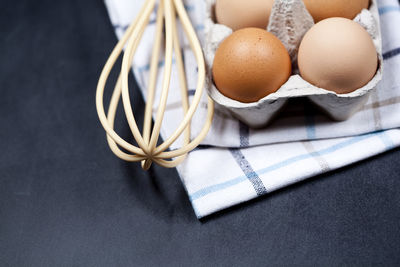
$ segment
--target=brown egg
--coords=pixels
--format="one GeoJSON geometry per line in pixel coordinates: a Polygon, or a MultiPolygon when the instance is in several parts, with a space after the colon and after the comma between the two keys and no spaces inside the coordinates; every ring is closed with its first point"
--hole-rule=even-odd
{"type": "Polygon", "coordinates": [[[246,103],[255,102],[271,93],[277,91],[288,79],[291,73],[291,61],[288,53],[281,41],[272,34],[264,30],[256,28],[245,28],[235,32],[224,40],[220,45],[215,54],[212,71],[215,84],[219,91],[224,95],[235,100],[246,103]]]}
{"type": "Polygon", "coordinates": [[[358,13],[359,13],[365,8],[366,10],[369,6],[369,0],[309,0],[302,0],[310,13],[314,19],[315,22],[318,22],[324,19],[334,17],[342,17],[350,19],[354,19],[358,13]]]}
{"type": "Polygon", "coordinates": [[[305,80],[318,87],[336,92],[340,94],[348,93],[360,88],[367,84],[374,76],[377,70],[378,64],[378,59],[376,49],[370,36],[366,30],[360,25],[352,20],[341,18],[330,18],[322,21],[313,26],[305,35],[300,45],[298,57],[298,64],[301,75],[305,80]]]}
{"type": "Polygon", "coordinates": [[[274,0],[217,0],[215,7],[215,13],[217,22],[227,26],[234,30],[234,31],[242,28],[251,27],[255,27],[265,29],[267,28],[268,23],[272,7],[274,0]]]}

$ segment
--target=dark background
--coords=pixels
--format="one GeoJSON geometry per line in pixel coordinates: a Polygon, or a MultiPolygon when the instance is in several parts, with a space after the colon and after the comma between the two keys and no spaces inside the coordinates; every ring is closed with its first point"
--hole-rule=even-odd
{"type": "MultiPolygon", "coordinates": [[[[125,163],[113,156],[106,143],[105,134],[99,123],[95,109],[95,88],[100,71],[116,40],[102,0],[86,0],[32,1],[0,1],[0,152],[0,266],[118,266],[173,265],[264,266],[268,265],[373,266],[394,266],[400,264],[400,193],[400,150],[396,150],[346,168],[307,181],[204,219],[197,220],[175,170],[153,167],[150,172],[143,172],[137,164],[125,163]]],[[[134,106],[144,106],[141,98],[135,97],[134,106]]],[[[134,113],[143,116],[138,108],[134,113]]]]}

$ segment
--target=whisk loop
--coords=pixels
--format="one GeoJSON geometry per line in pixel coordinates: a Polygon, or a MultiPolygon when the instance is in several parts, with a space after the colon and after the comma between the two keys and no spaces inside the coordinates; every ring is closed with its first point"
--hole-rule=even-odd
{"type": "Polygon", "coordinates": [[[153,162],[169,169],[180,164],[189,152],[199,145],[210,129],[214,111],[213,101],[208,96],[208,110],[206,120],[202,129],[196,138],[190,141],[190,123],[197,108],[203,93],[205,78],[205,63],[201,47],[198,39],[181,0],[159,0],[157,9],[155,39],[151,57],[149,78],[143,128],[143,136],[139,130],[132,109],[129,94],[128,78],[134,56],[144,31],[149,21],[150,16],[156,5],[156,0],[146,0],[139,14],[127,30],[112,52],[103,69],[98,82],[96,97],[96,107],[100,121],[107,134],[107,140],[111,150],[115,155],[123,160],[133,162],[141,162],[143,169],[148,170],[153,162]],[[172,69],[172,56],[174,52],[176,65],[178,72],[184,118],[176,130],[161,144],[157,146],[158,141],[167,101],[172,69]],[[195,56],[198,66],[198,78],[196,90],[191,103],[188,102],[187,85],[176,22],[176,18],[179,18],[195,56]],[[129,127],[139,147],[135,146],[122,139],[114,130],[114,122],[119,101],[121,96],[124,110],[129,127]],[[110,72],[125,45],[125,50],[122,61],[121,71],[117,80],[106,115],[104,110],[103,99],[105,86],[110,72]],[[160,101],[152,129],[152,112],[155,95],[156,83],[158,72],[158,63],[163,35],[165,39],[165,62],[160,101]],[[166,151],[179,137],[184,133],[183,147],[175,150],[166,151]],[[123,152],[120,147],[128,152],[123,152]]]}

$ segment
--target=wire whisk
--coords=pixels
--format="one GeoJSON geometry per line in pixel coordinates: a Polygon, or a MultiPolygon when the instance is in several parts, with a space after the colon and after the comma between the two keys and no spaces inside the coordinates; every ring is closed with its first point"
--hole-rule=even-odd
{"type": "Polygon", "coordinates": [[[171,168],[179,165],[190,151],[197,147],[207,134],[211,126],[214,112],[214,103],[208,96],[207,115],[203,126],[197,137],[191,140],[191,121],[203,95],[206,71],[204,57],[200,43],[181,0],[146,0],[137,16],[113,50],[102,71],[98,82],[96,96],[96,107],[100,121],[106,132],[109,146],[113,153],[122,160],[133,162],[141,162],[142,168],[148,170],[153,162],[165,167],[171,168]],[[151,59],[143,128],[143,134],[139,131],[132,109],[129,93],[128,78],[135,53],[148,23],[152,12],[157,7],[155,36],[151,59]],[[161,144],[157,146],[169,91],[173,58],[174,54],[179,77],[179,82],[184,118],[175,131],[161,144]],[[177,23],[178,17],[196,58],[198,66],[198,77],[196,90],[191,103],[189,103],[187,83],[178,34],[177,23]],[[117,109],[121,95],[124,110],[129,127],[138,146],[129,143],[120,137],[114,130],[114,125],[117,109]],[[105,112],[103,101],[105,86],[111,71],[125,46],[121,68],[110,102],[107,114],[105,112]],[[158,63],[163,42],[165,46],[165,60],[164,71],[162,79],[160,99],[154,122],[152,124],[152,115],[158,71],[158,63]],[[184,133],[183,144],[181,148],[169,151],[169,147],[184,133]]]}

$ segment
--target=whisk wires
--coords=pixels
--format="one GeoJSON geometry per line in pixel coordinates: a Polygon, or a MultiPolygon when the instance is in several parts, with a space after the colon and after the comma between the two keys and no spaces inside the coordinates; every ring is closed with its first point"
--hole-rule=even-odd
{"type": "Polygon", "coordinates": [[[150,63],[150,68],[143,128],[143,136],[137,125],[130,100],[128,79],[134,56],[152,13],[156,6],[156,0],[146,0],[138,15],[129,27],[112,52],[101,73],[98,83],[96,95],[96,107],[100,121],[107,134],[107,140],[111,150],[115,155],[123,160],[133,162],[141,162],[143,169],[148,170],[153,162],[168,168],[175,167],[183,161],[188,153],[200,144],[207,134],[211,126],[214,110],[213,101],[208,96],[207,115],[203,127],[196,138],[191,140],[190,124],[194,114],[199,105],[204,89],[205,75],[205,63],[200,43],[195,32],[181,0],[160,0],[157,7],[155,36],[150,63]],[[157,146],[166,107],[171,79],[173,55],[175,56],[176,67],[178,72],[182,106],[184,114],[183,119],[177,128],[164,142],[157,146]],[[188,100],[187,84],[184,65],[181,52],[176,19],[179,18],[197,62],[198,66],[198,77],[196,91],[190,104],[188,100]],[[114,130],[114,123],[119,102],[121,97],[125,114],[129,127],[138,146],[129,143],[120,137],[114,130]],[[103,101],[105,86],[109,75],[124,47],[125,51],[122,60],[121,70],[113,91],[108,110],[106,116],[103,101]],[[158,64],[163,38],[165,42],[165,59],[164,70],[161,85],[161,91],[159,103],[153,125],[152,116],[158,72],[158,64]],[[169,151],[168,148],[184,133],[183,144],[181,148],[169,151]]]}

